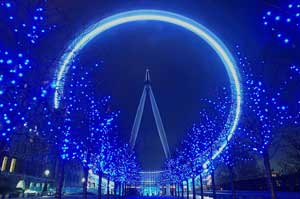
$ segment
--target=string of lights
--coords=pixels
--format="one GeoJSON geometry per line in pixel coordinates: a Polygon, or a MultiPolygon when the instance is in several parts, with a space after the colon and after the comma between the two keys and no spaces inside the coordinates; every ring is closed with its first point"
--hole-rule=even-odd
{"type": "Polygon", "coordinates": [[[266,30],[267,30],[277,39],[284,44],[289,45],[294,45],[298,44],[299,40],[298,36],[300,31],[300,2],[298,1],[290,1],[286,2],[285,0],[284,4],[275,6],[269,6],[262,17],[262,22],[266,30]]]}

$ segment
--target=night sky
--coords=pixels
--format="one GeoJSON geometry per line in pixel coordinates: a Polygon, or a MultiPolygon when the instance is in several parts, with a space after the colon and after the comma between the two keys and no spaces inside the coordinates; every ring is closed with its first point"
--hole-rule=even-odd
{"type": "MultiPolygon", "coordinates": [[[[112,95],[114,108],[121,110],[120,127],[120,134],[125,141],[129,140],[135,114],[143,88],[143,81],[146,68],[150,69],[153,90],[164,124],[169,144],[172,152],[179,143],[193,122],[197,120],[198,113],[201,109],[200,98],[207,97],[213,99],[219,89],[223,87],[229,88],[228,78],[223,65],[213,50],[203,41],[189,32],[176,26],[160,22],[137,22],[119,26],[100,35],[82,50],[78,57],[87,67],[93,67],[93,63],[103,61],[102,68],[93,74],[93,82],[96,93],[112,95]]],[[[54,70],[56,61],[62,53],[64,49],[72,39],[91,24],[103,18],[122,11],[137,9],[161,9],[175,12],[191,18],[201,23],[217,35],[228,47],[234,53],[236,44],[240,44],[251,57],[260,53],[263,36],[260,18],[263,6],[256,1],[241,1],[237,0],[221,1],[217,0],[183,1],[119,1],[53,0],[50,4],[54,16],[59,22],[57,32],[54,37],[45,42],[44,46],[48,51],[46,57],[51,58],[54,70]]],[[[145,108],[140,131],[137,141],[136,150],[143,169],[148,170],[161,168],[164,160],[164,153],[159,139],[150,105],[149,99],[145,108]]]]}

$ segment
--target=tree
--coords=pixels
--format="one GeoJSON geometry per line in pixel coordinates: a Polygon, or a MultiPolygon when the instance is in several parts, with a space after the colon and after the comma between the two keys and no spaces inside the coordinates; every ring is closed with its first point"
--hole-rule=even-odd
{"type": "MultiPolygon", "coordinates": [[[[183,154],[179,152],[181,151],[177,148],[175,153],[173,154],[171,158],[167,160],[166,164],[168,169],[169,178],[171,181],[171,182],[175,183],[175,188],[176,186],[177,188],[177,195],[179,198],[180,194],[180,188],[181,190],[181,195],[182,199],[184,197],[183,192],[184,192],[183,185],[183,181],[186,180],[186,175],[184,170],[185,166],[185,161],[182,155],[183,154]]],[[[175,189],[176,192],[176,188],[175,189]]]]}
{"type": "MultiPolygon", "coordinates": [[[[110,96],[106,96],[101,93],[96,93],[92,84],[90,74],[96,69],[81,66],[79,60],[72,62],[70,76],[66,78],[67,83],[65,88],[66,92],[63,98],[62,106],[68,107],[67,108],[68,117],[66,117],[64,127],[65,131],[70,138],[66,144],[73,142],[77,144],[76,148],[72,151],[77,159],[81,161],[84,173],[83,192],[83,197],[87,198],[87,189],[88,173],[90,169],[92,169],[95,159],[99,154],[99,148],[101,157],[98,161],[102,162],[104,156],[106,165],[112,164],[113,142],[110,140],[113,136],[117,127],[117,119],[120,111],[113,111],[111,107],[110,96]]],[[[99,169],[96,172],[102,172],[99,176],[101,182],[103,173],[108,167],[99,169]]],[[[101,183],[100,184],[100,196],[101,198],[101,183]]]]}
{"type": "Polygon", "coordinates": [[[242,138],[237,131],[235,137],[230,140],[227,144],[225,148],[218,158],[218,160],[220,164],[224,164],[228,169],[229,173],[231,187],[231,191],[232,199],[235,199],[236,197],[235,179],[236,173],[235,168],[240,162],[244,162],[252,160],[252,158],[247,147],[243,147],[243,141],[238,139],[242,139],[242,138]]]}
{"type": "Polygon", "coordinates": [[[56,25],[49,25],[48,20],[45,20],[46,10],[46,2],[42,1],[35,3],[30,3],[26,9],[21,2],[17,3],[10,1],[0,1],[0,26],[2,38],[0,52],[0,109],[0,149],[1,153],[9,151],[9,144],[12,137],[16,132],[25,132],[24,128],[27,128],[28,120],[27,114],[32,111],[32,103],[34,103],[36,94],[39,93],[41,82],[38,82],[30,78],[34,70],[39,69],[39,53],[35,50],[43,37],[47,35],[56,25]]]}
{"type": "MultiPolygon", "coordinates": [[[[202,132],[199,129],[195,123],[192,128],[188,132],[183,142],[182,143],[182,149],[184,156],[186,160],[186,164],[189,166],[190,170],[190,176],[192,179],[192,187],[193,199],[197,198],[196,197],[195,183],[195,179],[197,175],[202,175],[203,170],[202,166],[204,162],[203,161],[203,154],[206,150],[203,140],[202,132]]],[[[203,193],[202,176],[200,177],[201,189],[201,196],[203,199],[203,193]]]]}
{"type": "Polygon", "coordinates": [[[135,153],[131,150],[128,144],[127,143],[125,144],[121,144],[119,150],[118,156],[116,157],[117,163],[117,167],[114,169],[116,169],[118,178],[117,179],[121,184],[132,183],[136,182],[139,178],[139,174],[140,168],[138,165],[138,164],[135,153]]]}
{"type": "Polygon", "coordinates": [[[269,149],[272,143],[274,137],[275,137],[279,130],[292,124],[292,117],[288,106],[289,102],[284,103],[283,100],[282,94],[285,89],[287,82],[281,83],[277,83],[277,85],[273,85],[268,87],[266,83],[263,83],[263,78],[262,78],[251,70],[250,63],[240,58],[240,65],[244,74],[244,99],[247,99],[244,103],[244,114],[243,121],[241,129],[242,130],[242,134],[248,138],[248,142],[245,143],[245,146],[262,157],[264,165],[267,182],[272,198],[276,199],[277,197],[271,172],[269,149]]]}
{"type": "Polygon", "coordinates": [[[101,123],[97,123],[103,128],[95,126],[99,129],[98,139],[96,141],[95,146],[96,146],[95,150],[91,155],[91,161],[92,170],[97,174],[99,178],[98,189],[98,198],[101,198],[102,192],[101,188],[103,175],[104,176],[105,174],[109,179],[110,175],[114,175],[113,173],[115,172],[116,166],[115,162],[116,160],[115,158],[118,147],[116,144],[117,139],[116,135],[112,135],[110,131],[102,126],[103,122],[99,122],[101,123]]]}
{"type": "Polygon", "coordinates": [[[288,128],[290,129],[286,129],[278,139],[280,139],[280,152],[284,154],[284,158],[280,159],[279,163],[282,169],[281,171],[283,174],[300,173],[300,133],[299,128],[288,128]]]}
{"type": "Polygon", "coordinates": [[[193,199],[196,197],[195,184],[195,177],[200,174],[201,194],[201,198],[204,198],[203,192],[202,173],[209,171],[211,172],[212,180],[212,185],[214,198],[216,198],[214,175],[215,162],[214,154],[220,144],[223,144],[224,140],[227,142],[227,131],[229,127],[230,116],[229,109],[231,105],[231,101],[228,95],[226,88],[222,88],[220,94],[214,99],[202,99],[203,110],[200,113],[198,120],[188,132],[180,147],[174,155],[173,159],[167,163],[171,165],[170,175],[170,179],[174,178],[175,175],[179,180],[186,179],[187,183],[187,196],[189,192],[188,179],[192,178],[193,199]]]}
{"type": "MultiPolygon", "coordinates": [[[[198,132],[202,132],[202,140],[206,139],[206,146],[201,148],[213,148],[216,143],[214,143],[217,137],[222,141],[222,140],[226,143],[226,147],[224,148],[222,152],[216,160],[212,160],[214,164],[212,172],[214,175],[214,168],[220,163],[224,163],[227,167],[229,171],[232,191],[232,198],[236,198],[234,182],[234,166],[238,161],[247,160],[250,158],[247,150],[243,146],[240,139],[242,139],[236,131],[232,140],[228,140],[226,134],[228,127],[227,121],[229,109],[231,105],[231,101],[228,93],[226,88],[224,87],[215,99],[202,99],[203,104],[206,112],[202,113],[202,128],[198,128],[198,132]],[[224,132],[219,135],[218,136],[218,132],[224,132]]],[[[207,154],[211,154],[207,157],[210,159],[212,154],[209,151],[207,154]]]]}
{"type": "Polygon", "coordinates": [[[199,121],[196,127],[197,131],[201,132],[201,137],[203,144],[202,148],[206,150],[201,154],[204,158],[204,162],[202,162],[202,166],[204,166],[204,169],[209,169],[212,179],[213,198],[216,198],[215,178],[214,173],[215,175],[215,167],[216,161],[214,155],[216,151],[224,142],[228,142],[228,129],[230,129],[231,114],[229,111],[232,101],[229,96],[225,87],[223,87],[215,99],[202,99],[203,104],[204,108],[200,113],[199,121]]]}

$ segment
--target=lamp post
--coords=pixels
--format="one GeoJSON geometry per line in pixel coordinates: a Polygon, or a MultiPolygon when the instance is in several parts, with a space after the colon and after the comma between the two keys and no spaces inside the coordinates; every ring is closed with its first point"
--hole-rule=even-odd
{"type": "Polygon", "coordinates": [[[43,192],[47,192],[48,190],[48,177],[50,174],[50,170],[48,169],[47,168],[44,172],[44,176],[46,177],[46,181],[43,192]]]}

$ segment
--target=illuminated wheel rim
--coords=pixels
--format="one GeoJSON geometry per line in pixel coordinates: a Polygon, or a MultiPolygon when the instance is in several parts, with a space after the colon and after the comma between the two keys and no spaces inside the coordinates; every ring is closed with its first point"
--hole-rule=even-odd
{"type": "Polygon", "coordinates": [[[212,32],[202,25],[193,20],[178,14],[160,10],[134,10],[132,11],[124,12],[111,16],[99,21],[82,32],[69,46],[60,60],[57,73],[55,75],[55,80],[54,107],[59,108],[61,99],[64,92],[64,81],[72,60],[84,46],[97,36],[105,31],[122,24],[139,21],[160,21],[176,25],[192,32],[205,41],[212,47],[222,61],[228,74],[231,86],[231,95],[233,102],[228,118],[230,128],[227,131],[226,139],[223,139],[217,150],[215,150],[211,159],[206,161],[202,166],[206,168],[210,161],[215,159],[223,150],[226,146],[228,142],[232,137],[237,127],[240,118],[242,97],[242,91],[239,78],[239,74],[233,57],[230,52],[220,39],[212,32]]]}

